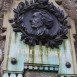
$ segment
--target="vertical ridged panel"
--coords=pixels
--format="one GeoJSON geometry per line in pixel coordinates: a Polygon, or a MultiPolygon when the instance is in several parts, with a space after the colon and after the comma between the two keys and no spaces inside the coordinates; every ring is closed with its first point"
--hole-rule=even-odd
{"type": "Polygon", "coordinates": [[[60,60],[59,64],[60,70],[59,72],[62,74],[63,74],[67,73],[65,65],[66,60],[65,57],[65,53],[64,55],[65,51],[63,45],[63,43],[60,47],[59,52],[59,62],[60,60]]]}
{"type": "Polygon", "coordinates": [[[16,77],[16,74],[10,74],[10,77],[16,77]]]}
{"type": "Polygon", "coordinates": [[[42,63],[41,59],[41,55],[40,51],[41,53],[40,46],[35,46],[34,51],[35,51],[34,58],[34,63],[40,63],[41,64],[42,63]]]}
{"type": "Polygon", "coordinates": [[[22,74],[18,74],[18,76],[16,77],[23,77],[22,74]]]}
{"type": "Polygon", "coordinates": [[[60,76],[63,77],[65,76],[60,76]]]}
{"type": "Polygon", "coordinates": [[[24,55],[23,51],[24,53],[23,48],[23,42],[19,39],[21,39],[21,34],[19,32],[18,35],[17,39],[19,40],[19,44],[17,46],[19,50],[19,53],[17,57],[18,59],[17,70],[19,71],[23,71],[24,65],[24,55]]]}
{"type": "Polygon", "coordinates": [[[48,64],[48,52],[46,47],[44,46],[42,46],[43,56],[43,64],[48,64]]]}
{"type": "Polygon", "coordinates": [[[4,77],[9,77],[8,73],[4,73],[3,76],[4,77]]]}

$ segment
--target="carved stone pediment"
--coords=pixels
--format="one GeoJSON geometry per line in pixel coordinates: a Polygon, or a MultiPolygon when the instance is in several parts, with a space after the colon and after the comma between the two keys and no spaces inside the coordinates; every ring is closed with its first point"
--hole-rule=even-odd
{"type": "Polygon", "coordinates": [[[12,11],[14,11],[14,19],[9,19],[9,22],[12,23],[13,31],[17,32],[21,32],[22,33],[21,36],[21,40],[24,40],[25,43],[29,45],[33,45],[32,46],[41,44],[47,46],[47,47],[50,46],[52,48],[56,47],[57,49],[62,43],[63,39],[67,39],[68,29],[68,28],[72,27],[68,24],[68,21],[66,20],[68,17],[69,16],[64,16],[64,12],[55,6],[54,5],[53,3],[48,1],[49,0],[35,0],[33,4],[33,0],[30,1],[30,5],[27,0],[24,2],[26,3],[20,2],[17,7],[18,8],[16,8],[12,11]]]}

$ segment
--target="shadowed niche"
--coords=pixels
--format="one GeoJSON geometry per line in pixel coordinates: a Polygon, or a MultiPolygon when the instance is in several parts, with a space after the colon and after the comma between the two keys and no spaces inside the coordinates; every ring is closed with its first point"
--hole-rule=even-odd
{"type": "Polygon", "coordinates": [[[57,49],[62,43],[63,39],[67,39],[68,38],[67,36],[68,32],[68,28],[71,28],[71,26],[69,25],[67,20],[68,16],[64,16],[64,12],[55,6],[54,5],[53,3],[48,1],[49,0],[35,0],[34,4],[33,1],[33,0],[30,1],[30,6],[27,0],[24,2],[26,3],[20,2],[18,6],[13,10],[15,14],[14,15],[14,19],[9,19],[9,22],[12,23],[13,31],[17,32],[21,32],[22,33],[21,38],[22,41],[23,39],[25,43],[32,46],[41,44],[47,46],[48,48],[48,46],[52,48],[56,47],[57,49]]]}

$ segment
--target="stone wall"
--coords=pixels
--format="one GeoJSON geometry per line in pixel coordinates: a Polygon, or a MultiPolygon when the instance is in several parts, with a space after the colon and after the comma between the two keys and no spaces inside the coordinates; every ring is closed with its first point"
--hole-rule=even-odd
{"type": "Polygon", "coordinates": [[[5,33],[6,29],[2,27],[3,23],[3,21],[4,13],[8,11],[10,7],[13,0],[0,0],[0,77],[1,77],[1,76],[3,72],[2,73],[3,63],[4,56],[3,58],[4,54],[3,50],[4,51],[5,40],[6,38],[5,34],[7,33],[5,33]]]}
{"type": "Polygon", "coordinates": [[[77,21],[77,0],[63,0],[62,4],[64,7],[69,16],[71,16],[71,18],[77,21]]]}

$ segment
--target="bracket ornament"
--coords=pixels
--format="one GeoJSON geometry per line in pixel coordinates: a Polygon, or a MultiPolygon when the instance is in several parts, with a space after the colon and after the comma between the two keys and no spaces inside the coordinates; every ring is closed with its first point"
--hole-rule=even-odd
{"type": "Polygon", "coordinates": [[[34,2],[33,4],[33,0],[30,0],[30,5],[27,0],[25,0],[25,4],[24,2],[20,2],[17,7],[18,8],[15,8],[13,9],[14,13],[14,19],[9,19],[9,22],[14,24],[12,24],[13,30],[15,32],[19,32],[23,33],[21,35],[21,40],[25,40],[24,41],[26,44],[34,46],[37,45],[41,44],[47,46],[48,48],[48,46],[52,48],[56,48],[54,47],[58,48],[60,44],[61,46],[63,39],[67,39],[68,29],[71,28],[71,25],[69,25],[67,20],[68,16],[64,16],[64,12],[55,6],[54,5],[53,3],[48,1],[49,0],[34,0],[34,2]]]}

